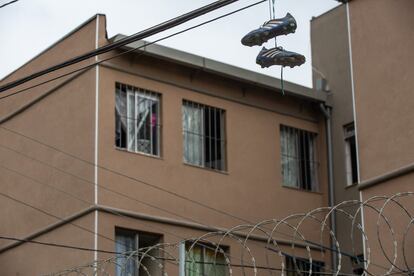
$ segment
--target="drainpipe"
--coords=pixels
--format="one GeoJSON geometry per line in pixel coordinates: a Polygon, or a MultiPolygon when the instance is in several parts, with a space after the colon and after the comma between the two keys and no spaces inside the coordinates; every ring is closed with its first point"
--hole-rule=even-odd
{"type": "MultiPolygon", "coordinates": [[[[332,137],[332,129],[331,112],[331,108],[321,103],[320,108],[325,117],[326,133],[327,146],[328,168],[328,176],[329,198],[329,207],[333,207],[335,203],[334,187],[333,166],[333,160],[332,137]]],[[[335,271],[338,265],[337,254],[338,249],[334,243],[333,239],[331,237],[332,266],[335,271]]],[[[330,217],[331,228],[332,232],[336,235],[336,214],[337,213],[333,212],[330,217]]]]}

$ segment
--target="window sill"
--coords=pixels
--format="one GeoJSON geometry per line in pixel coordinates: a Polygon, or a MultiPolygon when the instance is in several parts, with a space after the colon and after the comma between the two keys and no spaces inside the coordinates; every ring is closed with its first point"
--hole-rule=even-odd
{"type": "Polygon", "coordinates": [[[315,191],[300,189],[301,188],[292,187],[284,185],[282,185],[282,189],[283,188],[294,190],[296,191],[309,193],[314,194],[323,195],[323,193],[319,191],[315,191]]]}
{"type": "Polygon", "coordinates": [[[206,167],[198,166],[196,165],[183,162],[183,165],[188,166],[194,168],[200,169],[213,172],[225,175],[229,175],[228,171],[224,171],[216,170],[206,167]]]}
{"type": "Polygon", "coordinates": [[[120,151],[127,153],[134,154],[147,157],[159,160],[163,160],[164,159],[160,156],[152,155],[144,153],[138,152],[128,151],[127,149],[118,147],[116,146],[113,147],[117,150],[120,151]]]}

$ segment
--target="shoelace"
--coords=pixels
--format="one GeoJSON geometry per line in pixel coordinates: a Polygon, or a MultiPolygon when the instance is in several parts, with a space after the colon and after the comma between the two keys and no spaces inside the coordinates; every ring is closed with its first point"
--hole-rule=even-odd
{"type": "MultiPolygon", "coordinates": [[[[269,0],[269,6],[270,20],[275,19],[275,0],[269,0]]],[[[285,94],[284,87],[283,72],[284,66],[281,66],[281,75],[280,79],[281,83],[281,90],[283,97],[285,94]]],[[[278,47],[277,44],[277,40],[275,36],[275,48],[282,51],[285,50],[281,47],[278,47]]],[[[263,25],[267,23],[265,21],[265,23],[263,25]]]]}

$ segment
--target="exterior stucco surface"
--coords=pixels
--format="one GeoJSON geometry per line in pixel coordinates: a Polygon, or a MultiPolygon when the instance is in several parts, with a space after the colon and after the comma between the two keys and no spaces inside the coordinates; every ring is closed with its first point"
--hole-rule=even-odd
{"type": "Polygon", "coordinates": [[[355,105],[356,109],[361,181],[380,175],[412,163],[414,159],[414,151],[412,150],[414,133],[414,114],[412,110],[414,104],[413,89],[414,71],[412,67],[414,60],[414,54],[412,50],[414,46],[414,18],[411,13],[414,8],[414,2],[409,0],[398,0],[394,1],[380,0],[357,0],[349,3],[350,12],[355,86],[355,105]]]}
{"type": "MultiPolygon", "coordinates": [[[[98,123],[97,143],[98,168],[97,173],[98,204],[124,209],[135,213],[199,222],[214,227],[231,227],[248,221],[257,222],[264,219],[277,218],[327,205],[326,146],[324,121],[316,102],[277,94],[273,91],[250,84],[152,57],[127,55],[99,67],[99,75],[94,68],[85,72],[1,125],[56,148],[51,149],[34,141],[0,129],[0,142],[32,158],[31,159],[1,148],[1,161],[31,177],[70,193],[82,200],[76,200],[53,189],[39,186],[11,173],[1,173],[0,180],[5,192],[61,218],[82,210],[94,203],[94,187],[95,127],[98,123]],[[161,93],[161,158],[156,158],[115,148],[115,82],[127,84],[161,93]],[[218,172],[183,164],[182,103],[183,99],[225,109],[227,171],[218,172]],[[317,143],[319,192],[308,192],[282,186],[279,128],[283,124],[317,133],[317,143]],[[193,203],[199,202],[241,218],[235,219],[193,203]],[[95,96],[98,100],[99,114],[95,117],[95,96]],[[38,159],[57,168],[53,168],[32,159],[38,159]],[[151,79],[138,74],[157,77],[151,79]],[[100,88],[96,90],[96,76],[100,88]],[[150,207],[139,200],[158,207],[150,207]],[[131,201],[120,193],[135,199],[131,201]],[[70,153],[72,157],[59,151],[70,153]],[[181,198],[170,194],[180,194],[181,198]],[[182,196],[192,200],[183,200],[182,196]]],[[[25,266],[20,263],[25,252],[35,251],[37,247],[25,243],[0,254],[0,264],[8,261],[7,274],[31,275],[50,272],[91,262],[92,252],[79,254],[67,251],[56,261],[60,249],[43,249],[25,266]],[[31,269],[32,261],[37,263],[36,269],[31,269]]],[[[166,232],[178,232],[181,237],[201,235],[201,231],[164,225],[147,225],[135,219],[99,212],[97,228],[99,235],[97,249],[114,250],[114,230],[119,227],[163,234],[165,241],[178,241],[166,232]]],[[[3,199],[0,214],[8,219],[0,232],[13,236],[24,237],[59,220],[3,199]]],[[[81,229],[72,232],[73,225],[67,224],[42,235],[36,239],[93,248],[93,233],[81,229]]],[[[64,48],[75,48],[79,45],[95,47],[96,22],[92,21],[62,42],[63,49],[52,49],[39,57],[53,64],[64,48]]],[[[319,241],[319,224],[304,223],[301,229],[308,239],[319,241]]],[[[4,116],[31,100],[33,96],[23,96],[23,98],[10,97],[4,116]]],[[[93,232],[95,227],[93,214],[78,219],[85,227],[93,232]]],[[[105,37],[105,19],[100,15],[99,44],[109,43],[105,37]]],[[[15,74],[25,75],[24,68],[40,69],[36,59],[15,74]]],[[[296,253],[305,256],[305,250],[297,248],[296,253]]],[[[239,254],[237,246],[230,245],[235,254],[239,254]]],[[[52,86],[39,89],[43,93],[52,86]]]]}

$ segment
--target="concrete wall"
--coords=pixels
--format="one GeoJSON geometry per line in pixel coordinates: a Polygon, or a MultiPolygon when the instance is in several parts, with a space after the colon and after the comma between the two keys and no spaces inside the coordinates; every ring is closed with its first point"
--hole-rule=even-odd
{"type": "MultiPolygon", "coordinates": [[[[332,105],[332,130],[333,158],[335,197],[335,205],[347,200],[359,200],[359,193],[357,185],[352,185],[348,186],[346,172],[346,165],[344,131],[344,126],[354,121],[353,111],[353,107],[351,74],[346,5],[341,5],[336,8],[312,20],[311,25],[312,63],[314,69],[313,73],[314,87],[318,78],[324,78],[328,81],[329,87],[329,98],[332,105]]],[[[353,246],[357,255],[362,253],[362,241],[360,236],[356,238],[356,243],[353,245],[349,242],[351,235],[351,222],[346,218],[344,214],[338,213],[336,234],[341,246],[341,250],[345,253],[353,255],[353,246]]],[[[351,261],[349,257],[344,257],[342,265],[343,267],[342,271],[348,273],[352,273],[351,261]]],[[[357,211],[348,209],[348,211],[357,211]]]]}
{"type": "MultiPolygon", "coordinates": [[[[355,89],[356,122],[358,143],[362,196],[364,200],[377,195],[389,195],[405,191],[413,191],[414,173],[409,173],[374,184],[368,188],[362,184],[368,181],[387,174],[400,168],[411,165],[414,159],[413,143],[414,127],[414,114],[412,110],[414,103],[413,89],[414,81],[414,72],[412,68],[414,57],[412,50],[414,46],[414,18],[412,14],[414,7],[414,2],[407,0],[388,1],[384,0],[356,0],[349,3],[351,26],[355,89]]],[[[388,268],[390,263],[383,257],[376,233],[376,220],[378,215],[368,210],[364,216],[366,231],[375,240],[370,244],[373,261],[388,268]]],[[[391,208],[387,213],[387,217],[391,222],[397,235],[397,241],[400,247],[403,232],[402,223],[405,219],[404,211],[399,208],[391,208]]],[[[389,234],[381,237],[387,252],[392,259],[394,253],[389,250],[392,240],[389,234]]],[[[384,269],[377,266],[371,266],[371,271],[375,273],[385,273],[384,269]]],[[[414,262],[413,255],[409,254],[407,258],[411,268],[414,262]]],[[[397,264],[401,266],[402,254],[399,250],[397,264]]],[[[409,207],[414,206],[410,203],[409,207]]]]}
{"type": "MultiPolygon", "coordinates": [[[[59,217],[65,217],[90,206],[93,202],[93,167],[61,152],[66,152],[86,161],[93,161],[93,124],[92,117],[94,109],[94,83],[93,72],[89,71],[75,80],[69,83],[22,113],[2,124],[0,130],[0,153],[1,167],[0,182],[2,186],[2,193],[37,207],[59,217]],[[45,146],[36,141],[58,148],[56,150],[45,146]],[[74,195],[69,197],[65,192],[74,195]]],[[[1,201],[1,215],[4,219],[0,227],[3,234],[18,237],[25,236],[54,222],[56,218],[29,207],[9,199],[1,201]]],[[[0,241],[3,246],[5,241],[0,241]]]]}
{"type": "MultiPolygon", "coordinates": [[[[272,95],[269,91],[257,90],[249,87],[245,96],[251,104],[272,106],[276,110],[283,105],[282,110],[307,118],[307,120],[290,117],[211,96],[195,92],[196,88],[202,88],[212,94],[243,98],[241,85],[202,72],[191,82],[188,71],[173,64],[155,60],[147,60],[143,58],[129,66],[130,59],[120,60],[125,62],[122,67],[132,73],[127,73],[105,67],[101,69],[100,98],[100,125],[99,162],[101,166],[108,167],[125,174],[227,212],[250,221],[256,221],[271,217],[282,217],[289,214],[315,208],[326,203],[326,183],[324,133],[324,124],[316,110],[308,104],[277,95],[272,95]],[[161,93],[162,103],[162,155],[160,159],[118,150],[114,146],[114,106],[116,81],[161,93]],[[228,171],[222,173],[190,166],[183,163],[182,136],[182,120],[181,107],[184,99],[220,108],[226,110],[227,160],[228,171]],[[319,170],[320,188],[321,193],[306,192],[282,187],[281,176],[279,128],[280,124],[289,125],[318,133],[318,155],[321,162],[319,170]],[[134,75],[132,72],[147,73],[176,84],[184,83],[195,90],[179,88],[175,85],[158,82],[134,75]],[[296,198],[301,204],[291,204],[291,198],[296,198]],[[162,68],[169,68],[168,72],[162,68]]],[[[100,170],[100,185],[104,185],[140,199],[149,199],[152,204],[160,207],[211,225],[228,227],[243,221],[233,219],[137,182],[100,170]]],[[[152,208],[137,205],[136,202],[122,200],[103,190],[99,190],[99,203],[150,214],[166,216],[166,214],[152,208]]]]}
{"type": "MultiPolygon", "coordinates": [[[[0,275],[14,275],[18,276],[33,275],[46,275],[56,271],[61,271],[73,267],[88,263],[93,261],[93,252],[35,244],[31,243],[24,244],[0,254],[0,275]]],[[[92,229],[94,216],[90,214],[62,227],[56,229],[37,238],[35,240],[40,242],[61,244],[78,247],[92,247],[93,243],[93,234],[86,232],[78,227],[92,229]]]]}
{"type": "MultiPolygon", "coordinates": [[[[92,205],[94,192],[93,182],[94,170],[88,162],[93,162],[94,154],[95,73],[95,68],[53,82],[14,96],[9,97],[0,101],[0,183],[1,187],[0,214],[2,221],[0,228],[2,235],[7,237],[24,238],[85,209],[92,205]]],[[[80,252],[59,248],[51,248],[39,245],[25,244],[0,254],[1,275],[37,275],[84,262],[92,261],[93,254],[89,252],[80,252]]],[[[95,48],[96,18],[92,18],[79,29],[62,40],[4,79],[1,84],[14,80],[95,48]]],[[[37,238],[37,240],[60,243],[76,246],[93,247],[93,237],[91,233],[73,226],[65,226],[37,238]]],[[[39,83],[42,79],[50,78],[81,65],[77,65],[33,81],[23,86],[39,83]]],[[[79,220],[84,227],[93,231],[93,221],[86,217],[79,220]]],[[[101,42],[105,41],[105,17],[100,17],[101,42]]],[[[0,244],[2,248],[14,242],[1,239],[0,244]]],[[[21,89],[20,87],[4,94],[21,89]]]]}
{"type": "MultiPolygon", "coordinates": [[[[41,182],[43,187],[11,172],[2,172],[0,180],[3,192],[59,217],[65,217],[82,210],[92,204],[94,199],[94,183],[95,123],[99,123],[98,144],[98,165],[102,167],[98,174],[98,203],[147,215],[160,216],[188,221],[195,221],[215,227],[230,227],[247,221],[256,222],[264,219],[277,218],[327,205],[326,146],[324,121],[316,104],[296,98],[283,96],[274,92],[201,71],[149,57],[124,56],[99,67],[99,117],[95,118],[95,87],[96,68],[85,72],[19,113],[2,122],[3,126],[71,154],[86,161],[81,161],[29,139],[0,129],[0,143],[16,150],[10,152],[3,148],[1,156],[3,164],[41,182]],[[114,145],[114,106],[116,81],[162,93],[162,158],[155,158],[116,149],[114,145]],[[216,172],[183,164],[181,107],[183,98],[189,100],[221,108],[226,110],[227,172],[216,172]],[[288,125],[317,133],[317,146],[319,165],[318,173],[320,192],[309,192],[282,187],[280,156],[280,124],[288,125]],[[157,186],[241,218],[235,219],[145,185],[141,181],[157,186]],[[52,185],[80,198],[76,200],[43,184],[52,185]],[[135,201],[139,200],[155,205],[157,209],[135,201]],[[115,174],[108,169],[127,175],[129,179],[115,174]],[[117,191],[118,195],[108,191],[104,187],[117,191]],[[41,164],[39,160],[52,165],[56,168],[41,164]],[[132,201],[118,193],[137,199],[132,201]],[[23,153],[29,157],[20,156],[18,152],[23,153]]],[[[22,237],[60,220],[8,200],[0,200],[2,215],[8,221],[1,226],[0,232],[13,236],[22,237]]],[[[119,218],[99,213],[99,249],[109,248],[113,250],[114,228],[120,226],[131,229],[162,233],[179,230],[162,226],[163,232],[152,230],[134,220],[129,219],[120,223],[119,218]]],[[[50,272],[61,268],[66,263],[68,267],[89,262],[93,256],[90,252],[79,255],[69,255],[50,265],[59,250],[47,250],[35,259],[38,269],[34,273],[43,273],[44,269],[50,267],[50,272]]],[[[79,44],[94,48],[96,24],[88,23],[71,37],[57,52],[64,53],[66,48],[76,48],[79,44]]],[[[8,262],[7,273],[31,274],[30,267],[19,267],[15,260],[23,258],[22,253],[32,245],[25,244],[0,254],[0,261],[8,262]]],[[[34,96],[9,97],[10,106],[3,110],[5,115],[30,102],[34,96]]],[[[77,231],[74,238],[85,247],[93,248],[93,241],[90,231],[77,231]]],[[[58,242],[71,244],[74,240],[65,238],[67,226],[38,237],[45,240],[56,233],[58,242]]],[[[302,230],[310,240],[319,241],[319,225],[310,224],[303,225],[302,230]]],[[[41,67],[34,59],[32,69],[30,63],[14,75],[24,75],[41,67]]],[[[99,44],[107,44],[104,27],[105,20],[101,19],[99,29],[99,44]]],[[[39,57],[46,65],[56,63],[55,55],[48,56],[48,52],[39,57]]],[[[85,220],[86,228],[94,230],[90,214],[85,220]]],[[[188,230],[180,229],[180,235],[186,236],[188,230]]],[[[41,88],[40,92],[44,93],[48,88],[41,88]]]]}
{"type": "Polygon", "coordinates": [[[384,0],[356,0],[349,3],[350,10],[355,89],[355,101],[356,109],[361,181],[369,179],[412,163],[414,159],[414,151],[408,150],[413,146],[414,124],[414,114],[412,110],[414,103],[413,88],[414,72],[412,68],[414,57],[412,50],[414,46],[414,18],[412,14],[414,2],[409,0],[388,1],[384,0]]]}

